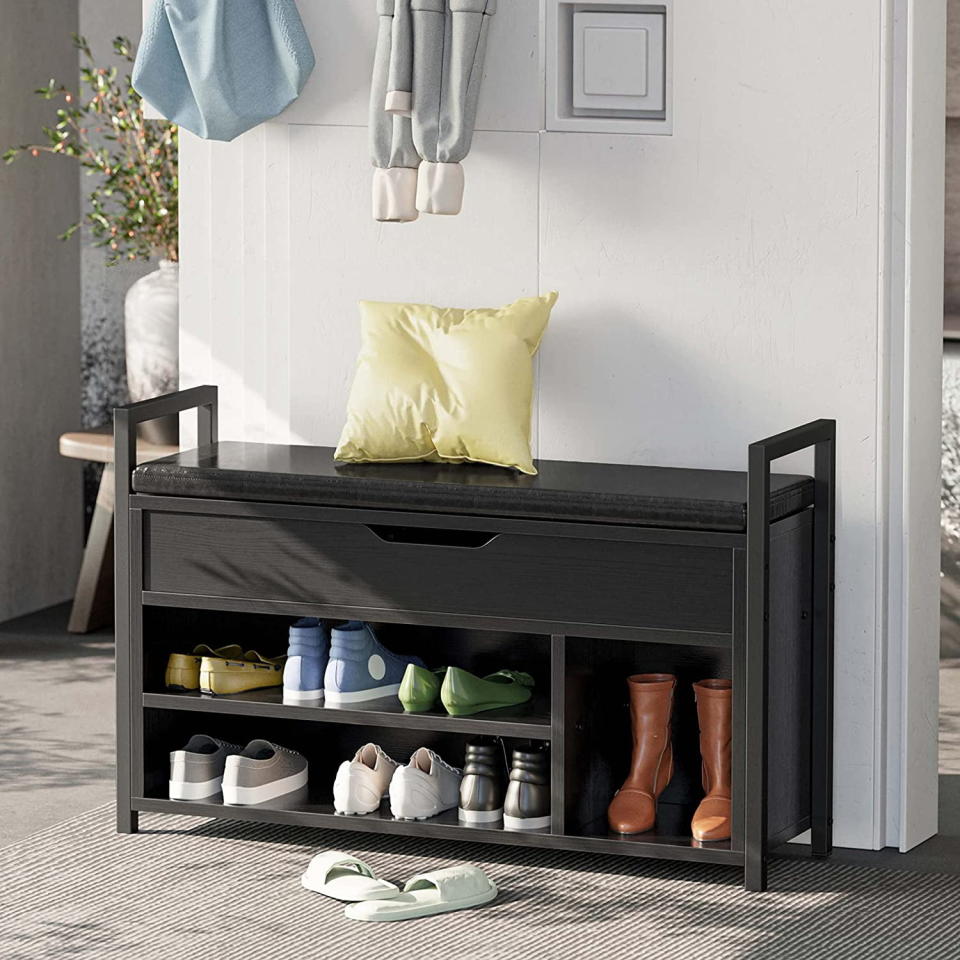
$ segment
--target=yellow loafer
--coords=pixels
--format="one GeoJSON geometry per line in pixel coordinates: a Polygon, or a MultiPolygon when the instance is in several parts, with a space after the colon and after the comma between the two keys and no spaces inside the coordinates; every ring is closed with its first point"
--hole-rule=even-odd
{"type": "Polygon", "coordinates": [[[200,666],[199,686],[202,693],[217,695],[230,695],[270,687],[283,685],[283,668],[286,657],[266,658],[255,651],[248,651],[242,658],[228,659],[216,657],[203,657],[200,666]]]}
{"type": "Polygon", "coordinates": [[[187,692],[199,690],[200,684],[200,674],[202,657],[237,658],[243,657],[243,650],[241,646],[234,644],[215,649],[204,643],[194,647],[192,654],[170,654],[165,671],[165,685],[167,689],[187,692]]]}

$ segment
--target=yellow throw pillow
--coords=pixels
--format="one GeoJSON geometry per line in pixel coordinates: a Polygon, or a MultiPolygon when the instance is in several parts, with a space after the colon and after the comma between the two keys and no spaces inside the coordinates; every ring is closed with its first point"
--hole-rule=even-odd
{"type": "Polygon", "coordinates": [[[360,302],[362,344],[348,403],[347,420],[334,458],[351,462],[394,462],[403,461],[478,462],[513,468],[527,474],[536,474],[529,447],[533,382],[532,360],[543,336],[557,293],[520,300],[504,308],[463,310],[402,303],[360,302]]]}

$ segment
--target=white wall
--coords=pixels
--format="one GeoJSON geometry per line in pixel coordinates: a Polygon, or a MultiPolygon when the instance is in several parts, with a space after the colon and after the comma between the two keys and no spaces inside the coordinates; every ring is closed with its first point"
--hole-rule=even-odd
{"type": "Polygon", "coordinates": [[[562,293],[540,357],[537,445],[541,457],[744,468],[748,442],[818,416],[836,417],[839,424],[836,728],[836,843],[870,848],[884,837],[874,797],[882,764],[877,695],[879,551],[878,421],[884,385],[878,376],[881,149],[881,5],[874,0],[677,3],[673,137],[543,133],[539,0],[509,0],[495,17],[475,147],[468,161],[465,210],[458,219],[424,218],[414,225],[379,225],[370,221],[365,122],[375,20],[369,0],[299,0],[319,63],[305,94],[282,118],[225,145],[182,139],[182,384],[220,384],[223,438],[335,444],[358,342],[356,299],[409,299],[455,305],[497,304],[554,287],[562,293]]]}
{"type": "MultiPolygon", "coordinates": [[[[0,621],[63,601],[72,594],[82,546],[81,466],[58,456],[58,434],[78,427],[80,414],[80,366],[79,251],[77,243],[63,244],[56,238],[79,214],[76,172],[71,161],[47,156],[35,159],[26,155],[10,166],[0,166],[0,360],[0,621]]],[[[42,140],[40,125],[55,123],[55,105],[32,94],[52,76],[71,84],[77,74],[77,59],[70,35],[77,30],[77,3],[60,0],[14,0],[3,5],[0,32],[0,152],[11,145],[42,140]]]]}

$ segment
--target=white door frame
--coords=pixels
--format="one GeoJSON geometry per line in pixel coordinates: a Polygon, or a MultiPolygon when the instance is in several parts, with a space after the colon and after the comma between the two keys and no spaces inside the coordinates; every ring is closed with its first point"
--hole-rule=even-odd
{"type": "Polygon", "coordinates": [[[878,365],[880,392],[878,399],[878,550],[883,562],[879,565],[876,724],[875,847],[895,846],[904,852],[937,832],[938,715],[941,365],[942,359],[946,0],[884,0],[881,34],[881,211],[878,365]]]}

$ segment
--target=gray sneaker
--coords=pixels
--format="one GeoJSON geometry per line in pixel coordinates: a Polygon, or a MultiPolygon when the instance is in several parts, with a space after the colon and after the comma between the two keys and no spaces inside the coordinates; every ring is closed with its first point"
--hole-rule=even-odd
{"type": "Polygon", "coordinates": [[[306,787],[308,780],[308,764],[306,759],[297,752],[264,740],[253,740],[238,754],[229,756],[226,761],[222,785],[224,803],[232,805],[250,805],[268,802],[306,787]]]}
{"type": "Polygon", "coordinates": [[[241,746],[204,735],[193,735],[184,748],[170,753],[169,799],[187,801],[204,799],[220,794],[226,758],[243,750],[241,746]]]}

